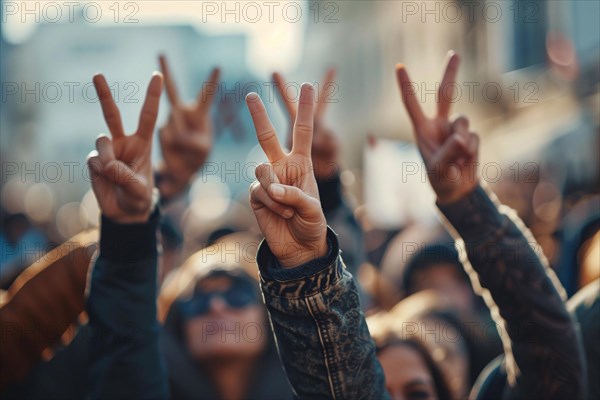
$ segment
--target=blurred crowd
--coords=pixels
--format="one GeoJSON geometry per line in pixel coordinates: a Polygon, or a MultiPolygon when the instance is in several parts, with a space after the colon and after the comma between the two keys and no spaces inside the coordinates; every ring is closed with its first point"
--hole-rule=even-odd
{"type": "MultiPolygon", "coordinates": [[[[216,128],[210,119],[220,72],[215,68],[191,103],[181,98],[165,57],[159,59],[170,109],[168,122],[157,129],[162,161],[153,167],[154,201],[160,208],[156,310],[159,368],[168,378],[168,395],[174,399],[291,399],[307,380],[287,361],[292,351],[280,329],[302,337],[301,322],[283,327],[278,320],[284,312],[265,294],[271,278],[260,275],[257,254],[266,228],[255,221],[256,205],[270,202],[260,190],[261,182],[253,185],[251,199],[234,202],[223,216],[209,227],[197,223],[187,194],[211,151],[216,128]]],[[[560,309],[538,316],[536,311],[509,314],[509,304],[529,301],[526,292],[547,291],[547,281],[535,280],[529,288],[516,279],[503,282],[516,296],[498,300],[490,270],[497,271],[497,281],[510,266],[492,262],[484,269],[478,269],[477,257],[456,243],[456,233],[446,229],[449,214],[435,222],[409,221],[395,229],[384,229],[371,222],[367,207],[348,198],[343,183],[340,137],[326,121],[327,101],[316,98],[311,159],[321,208],[328,225],[337,235],[345,269],[353,275],[361,305],[342,310],[364,315],[389,395],[401,399],[462,399],[484,393],[499,399],[506,393],[500,375],[513,386],[511,364],[528,374],[513,332],[503,318],[546,318],[561,320],[560,309]]],[[[136,231],[115,233],[109,247],[103,235],[117,223],[103,221],[100,228],[83,231],[63,243],[53,244],[50,231],[24,216],[2,210],[0,277],[1,292],[0,315],[0,389],[3,398],[88,398],[94,376],[135,387],[135,375],[110,376],[156,360],[139,358],[128,366],[125,358],[114,371],[97,363],[98,350],[135,336],[136,324],[128,326],[116,299],[111,309],[101,311],[111,298],[128,292],[109,291],[110,276],[94,289],[92,276],[100,263],[112,261],[122,240],[121,254],[148,247],[136,231]],[[91,323],[112,314],[119,320],[121,331],[101,331],[91,323]],[[90,287],[108,298],[102,306],[89,302],[90,287]]],[[[582,94],[576,77],[570,86],[587,118],[571,132],[565,132],[539,152],[543,160],[489,186],[501,203],[511,208],[529,230],[524,235],[540,263],[549,265],[548,275],[571,318],[586,365],[580,369],[568,359],[546,368],[572,370],[561,377],[577,373],[586,388],[577,395],[591,399],[600,398],[600,301],[600,173],[591,166],[584,172],[561,162],[561,154],[577,148],[598,153],[600,136],[597,103],[587,101],[598,94],[598,85],[582,94]]],[[[278,99],[290,122],[284,146],[293,150],[294,123],[301,111],[282,89],[278,99]]],[[[102,107],[113,141],[124,133],[114,129],[114,109],[102,107]]],[[[513,258],[528,266],[537,262],[521,258],[530,257],[515,238],[513,258]]],[[[503,243],[504,235],[514,234],[512,224],[504,222],[491,242],[503,243]]],[[[92,171],[96,156],[102,164],[104,139],[97,139],[98,152],[90,157],[92,171]]],[[[328,70],[321,84],[326,89],[335,81],[335,70],[328,70]]],[[[285,77],[275,72],[272,82],[279,88],[285,87],[285,77]]],[[[93,80],[102,102],[104,78],[93,80]]],[[[131,303],[141,302],[135,287],[130,286],[131,303]]],[[[372,135],[364,146],[375,148],[381,143],[372,135]]],[[[125,155],[136,146],[115,151],[118,161],[125,155]]],[[[535,273],[523,268],[524,282],[535,273]]],[[[395,171],[379,171],[393,179],[395,171]]],[[[536,337],[541,353],[548,351],[536,337]]],[[[305,374],[315,374],[309,362],[305,374]]],[[[100,206],[105,218],[107,199],[100,206]]],[[[109,190],[97,184],[95,192],[109,190]]],[[[136,346],[151,346],[141,339],[136,346]]],[[[114,277],[113,286],[122,285],[114,277]]]]}

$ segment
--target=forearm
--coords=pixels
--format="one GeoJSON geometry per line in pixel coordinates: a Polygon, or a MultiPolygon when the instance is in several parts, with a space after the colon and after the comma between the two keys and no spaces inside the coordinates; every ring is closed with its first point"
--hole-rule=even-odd
{"type": "Polygon", "coordinates": [[[90,365],[89,374],[92,398],[168,398],[165,373],[158,349],[158,335],[159,327],[156,317],[157,274],[157,249],[156,228],[160,217],[156,211],[147,223],[122,225],[105,218],[102,219],[100,246],[100,254],[93,269],[87,307],[90,320],[91,333],[89,351],[90,365]]]}
{"type": "Polygon", "coordinates": [[[333,231],[328,230],[329,255],[294,269],[281,269],[265,242],[261,245],[258,255],[262,288],[282,360],[295,393],[300,398],[370,399],[386,397],[383,373],[375,354],[375,346],[371,338],[361,309],[356,285],[351,275],[347,272],[339,254],[338,241],[333,231]]]}
{"type": "Polygon", "coordinates": [[[468,260],[464,260],[467,268],[472,275],[476,273],[475,286],[479,283],[484,288],[482,292],[494,315],[497,311],[503,321],[508,336],[513,358],[507,357],[510,379],[514,384],[514,393],[522,397],[557,398],[579,398],[582,392],[584,368],[580,343],[574,322],[566,309],[563,299],[563,291],[554,274],[549,268],[532,236],[514,213],[502,208],[493,194],[478,186],[472,193],[453,204],[439,205],[440,209],[454,229],[453,235],[464,242],[468,260]]]}

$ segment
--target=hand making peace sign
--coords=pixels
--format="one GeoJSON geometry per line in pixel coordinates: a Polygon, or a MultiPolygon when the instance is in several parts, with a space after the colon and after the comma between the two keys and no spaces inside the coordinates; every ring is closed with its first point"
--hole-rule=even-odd
{"type": "Polygon", "coordinates": [[[199,92],[196,101],[186,104],[181,102],[165,56],[160,56],[161,69],[164,76],[167,95],[171,106],[171,112],[167,123],[159,131],[160,144],[164,160],[164,164],[159,168],[161,179],[158,185],[161,195],[165,198],[170,198],[182,191],[188,185],[190,180],[205,162],[212,148],[213,142],[213,130],[210,115],[210,108],[217,91],[220,70],[215,67],[199,92]]]}
{"type": "Polygon", "coordinates": [[[314,87],[306,83],[301,86],[300,99],[293,129],[293,144],[291,152],[286,154],[280,144],[276,133],[260,97],[255,93],[248,94],[246,101],[253,120],[259,142],[269,161],[256,167],[257,181],[250,186],[250,201],[259,225],[271,250],[283,267],[292,268],[327,254],[326,230],[326,222],[321,206],[311,159],[311,150],[313,135],[314,111],[314,87]]]}
{"type": "MultiPolygon", "coordinates": [[[[324,115],[328,102],[328,95],[335,86],[334,80],[336,72],[333,68],[328,70],[324,78],[315,107],[314,118],[314,135],[312,145],[312,158],[316,179],[323,180],[331,178],[339,171],[338,159],[340,146],[339,140],[333,131],[326,126],[324,122],[324,115]]],[[[296,105],[287,93],[288,86],[280,73],[275,72],[273,75],[273,80],[278,90],[280,97],[287,112],[290,125],[290,129],[287,138],[287,147],[292,148],[292,125],[296,119],[297,109],[296,105]]]]}
{"type": "Polygon", "coordinates": [[[113,99],[107,82],[103,75],[95,75],[93,80],[108,128],[111,134],[112,140],[106,135],[100,135],[96,141],[96,151],[91,152],[88,159],[92,180],[92,187],[104,215],[120,223],[130,223],[143,222],[147,220],[151,211],[153,184],[153,178],[151,160],[152,137],[158,112],[163,79],[161,73],[155,73],[150,82],[140,116],[138,130],[132,135],[126,135],[123,128],[120,113],[113,99]]]}
{"type": "Polygon", "coordinates": [[[478,184],[476,165],[478,157],[479,136],[469,130],[469,122],[466,117],[460,116],[452,121],[449,120],[449,113],[452,100],[454,98],[455,82],[459,64],[459,56],[450,51],[445,73],[438,92],[438,110],[436,116],[429,118],[424,115],[405,67],[399,63],[396,69],[397,78],[402,95],[402,99],[413,125],[416,141],[425,163],[430,183],[436,193],[440,203],[450,203],[458,200],[473,190],[478,184]]]}

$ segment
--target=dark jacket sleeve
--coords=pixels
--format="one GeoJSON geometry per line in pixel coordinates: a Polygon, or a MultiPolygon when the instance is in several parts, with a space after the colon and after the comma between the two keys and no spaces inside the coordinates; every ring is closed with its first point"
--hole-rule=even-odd
{"type": "Polygon", "coordinates": [[[347,271],[339,254],[338,240],[334,232],[328,228],[329,255],[292,269],[282,269],[264,240],[259,249],[258,256],[262,288],[279,351],[286,373],[296,396],[302,399],[320,399],[324,398],[345,399],[387,399],[383,373],[375,353],[375,346],[370,336],[360,304],[357,288],[351,274],[347,271]]]}
{"type": "MultiPolygon", "coordinates": [[[[356,275],[361,264],[365,261],[366,257],[364,246],[363,232],[359,224],[356,220],[352,210],[344,199],[340,176],[337,174],[326,180],[317,180],[317,184],[322,208],[328,224],[336,233],[340,239],[340,248],[342,251],[345,265],[352,275],[356,275]]],[[[362,301],[365,298],[359,286],[359,292],[362,301]]]]}
{"type": "Polygon", "coordinates": [[[157,277],[157,243],[156,230],[160,215],[157,210],[146,224],[118,224],[103,217],[101,224],[100,253],[92,272],[87,308],[90,326],[89,349],[89,369],[88,376],[92,399],[163,399],[168,397],[166,373],[159,352],[158,338],[159,328],[156,315],[157,277]]]}
{"type": "Polygon", "coordinates": [[[463,258],[465,267],[470,274],[476,288],[480,284],[482,293],[496,320],[504,329],[502,336],[505,349],[505,360],[509,386],[504,396],[510,398],[577,399],[583,397],[585,368],[580,340],[576,326],[563,301],[564,291],[546,262],[541,250],[529,232],[513,211],[500,206],[494,194],[479,187],[466,197],[453,204],[438,206],[453,228],[463,254],[465,249],[468,261],[463,258]]]}

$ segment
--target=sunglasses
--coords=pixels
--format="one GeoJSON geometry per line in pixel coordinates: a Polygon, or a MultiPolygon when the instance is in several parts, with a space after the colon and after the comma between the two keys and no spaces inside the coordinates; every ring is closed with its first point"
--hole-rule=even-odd
{"type": "Polygon", "coordinates": [[[232,284],[229,288],[223,291],[217,291],[205,292],[198,288],[191,299],[181,302],[180,305],[181,311],[184,317],[189,318],[207,314],[210,308],[213,298],[219,298],[225,302],[228,307],[235,309],[241,309],[251,305],[259,304],[260,299],[259,294],[256,288],[251,283],[241,279],[233,279],[232,284]]]}

